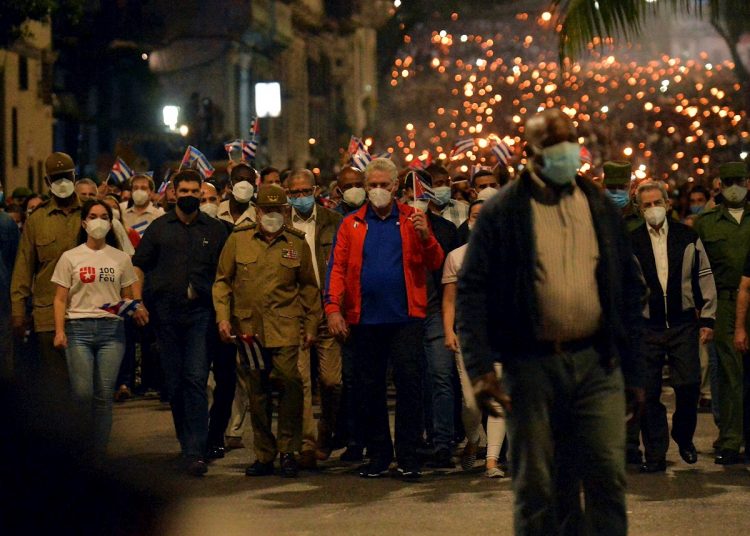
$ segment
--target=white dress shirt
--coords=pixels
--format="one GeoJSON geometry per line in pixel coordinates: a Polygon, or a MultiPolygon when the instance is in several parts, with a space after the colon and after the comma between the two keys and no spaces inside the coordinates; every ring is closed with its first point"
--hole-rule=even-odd
{"type": "Polygon", "coordinates": [[[254,206],[250,203],[247,208],[235,222],[233,219],[231,213],[229,200],[225,200],[220,203],[217,216],[221,220],[225,221],[235,226],[239,226],[243,224],[256,222],[256,211],[254,206]]]}
{"type": "Polygon", "coordinates": [[[292,223],[295,229],[299,230],[305,233],[305,238],[311,252],[312,258],[312,262],[317,283],[319,288],[321,285],[316,255],[315,240],[316,219],[317,211],[317,207],[314,206],[311,214],[308,219],[304,219],[294,208],[292,211],[292,223]]]}
{"type": "Polygon", "coordinates": [[[663,295],[666,297],[668,273],[668,261],[667,246],[668,224],[666,218],[659,231],[647,224],[656,266],[657,275],[663,291],[663,295]]]}

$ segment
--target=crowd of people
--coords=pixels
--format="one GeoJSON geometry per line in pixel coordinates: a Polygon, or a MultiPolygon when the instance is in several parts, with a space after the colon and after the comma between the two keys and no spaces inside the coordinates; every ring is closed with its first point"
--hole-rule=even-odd
{"type": "Polygon", "coordinates": [[[718,428],[715,464],[747,463],[750,426],[747,312],[750,301],[750,212],[747,208],[748,171],[744,162],[726,162],[718,168],[718,183],[691,189],[687,216],[673,210],[668,188],[661,179],[635,179],[630,161],[607,162],[594,181],[578,173],[582,163],[578,134],[567,113],[550,108],[531,117],[524,126],[526,167],[512,178],[503,166],[458,176],[437,163],[423,169],[401,170],[388,158],[374,158],[363,171],[347,165],[325,189],[309,169],[256,171],[248,161],[229,162],[226,181],[206,179],[197,169],[173,169],[162,192],[148,174],[136,172],[126,184],[80,178],[69,155],[57,152],[46,158],[46,196],[20,189],[11,192],[0,215],[0,281],[4,295],[2,317],[6,363],[41,386],[42,396],[69,396],[89,419],[93,454],[106,455],[114,402],[151,388],[169,402],[186,473],[199,477],[228,450],[242,448],[245,428],[252,428],[253,461],[245,475],[297,477],[300,470],[315,470],[338,451],[341,462],[358,463],[361,478],[378,478],[395,469],[405,481],[420,478],[423,467],[472,470],[482,456],[487,478],[513,477],[517,534],[552,534],[564,526],[585,526],[595,534],[625,534],[625,463],[636,464],[644,474],[665,472],[670,433],[662,392],[665,366],[676,398],[671,433],[683,462],[694,465],[699,457],[693,441],[699,405],[711,405],[718,428]],[[387,392],[392,377],[396,400],[395,431],[390,426],[387,392]]]}

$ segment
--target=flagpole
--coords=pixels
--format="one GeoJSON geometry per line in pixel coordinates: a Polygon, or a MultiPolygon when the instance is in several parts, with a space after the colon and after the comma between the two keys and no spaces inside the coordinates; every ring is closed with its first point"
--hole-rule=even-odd
{"type": "Polygon", "coordinates": [[[190,147],[189,145],[184,155],[183,156],[183,157],[178,168],[178,172],[180,172],[182,170],[183,164],[185,161],[185,156],[188,152],[190,147]]]}

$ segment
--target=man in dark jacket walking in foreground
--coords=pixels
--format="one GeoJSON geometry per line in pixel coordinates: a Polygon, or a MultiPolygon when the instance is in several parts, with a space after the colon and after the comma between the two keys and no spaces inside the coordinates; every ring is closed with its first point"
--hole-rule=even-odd
{"type": "Polygon", "coordinates": [[[458,284],[457,317],[464,358],[479,402],[489,409],[491,399],[502,403],[507,412],[515,500],[514,523],[516,534],[570,534],[624,535],[627,531],[625,499],[625,391],[642,404],[640,361],[634,342],[640,333],[643,288],[619,214],[596,186],[576,174],[581,161],[574,124],[562,111],[552,109],[533,116],[526,125],[528,164],[520,179],[487,202],[475,226],[458,284]],[[502,387],[494,372],[493,361],[502,361],[504,374],[502,387]],[[585,518],[581,508],[580,485],[585,493],[585,518]]]}

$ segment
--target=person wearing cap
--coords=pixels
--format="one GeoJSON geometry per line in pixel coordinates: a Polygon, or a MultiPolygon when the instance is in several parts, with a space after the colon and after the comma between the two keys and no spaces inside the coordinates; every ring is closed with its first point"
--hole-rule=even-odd
{"type": "Polygon", "coordinates": [[[369,203],[345,218],[339,228],[329,262],[325,296],[325,310],[331,335],[351,339],[362,426],[370,461],[359,469],[362,478],[378,478],[388,473],[394,452],[389,426],[386,393],[388,363],[393,362],[397,399],[396,436],[395,452],[401,476],[409,480],[421,477],[421,462],[418,452],[422,432],[423,416],[421,354],[427,305],[426,271],[439,270],[445,256],[430,227],[425,213],[394,200],[398,185],[398,169],[389,159],[375,158],[367,166],[364,173],[369,203]]]}
{"type": "Polygon", "coordinates": [[[737,351],[735,340],[741,339],[744,323],[736,323],[736,313],[739,305],[737,298],[745,261],[750,250],[750,213],[747,197],[748,168],[744,162],[730,162],[719,165],[722,203],[703,213],[693,225],[705,246],[714,276],[718,294],[718,302],[714,335],[714,342],[718,359],[719,436],[716,442],[715,464],[726,465],[741,463],[740,446],[750,438],[747,422],[749,416],[747,391],[743,392],[743,354],[737,351]]]}
{"type": "Polygon", "coordinates": [[[485,203],[473,228],[458,282],[456,310],[458,334],[465,363],[478,402],[493,415],[500,416],[493,403],[499,402],[506,410],[514,495],[514,534],[627,534],[625,442],[626,389],[639,406],[643,402],[642,358],[637,345],[642,324],[641,297],[645,293],[620,215],[595,184],[579,175],[580,149],[573,121],[559,109],[548,109],[532,116],[525,124],[526,150],[530,160],[518,179],[485,203]],[[493,367],[496,360],[503,364],[502,385],[493,367]]]}
{"type": "MultiPolygon", "coordinates": [[[[175,174],[173,181],[176,197],[176,206],[174,210],[153,221],[146,230],[133,258],[133,264],[140,281],[144,281],[148,290],[145,305],[153,316],[154,330],[158,341],[166,391],[171,407],[176,434],[180,444],[186,473],[198,477],[207,471],[205,460],[209,419],[206,385],[209,372],[207,337],[213,318],[211,291],[219,256],[228,234],[225,224],[199,211],[202,176],[196,170],[186,169],[175,174]]],[[[140,289],[136,284],[135,298],[141,298],[140,289]]]]}
{"type": "Polygon", "coordinates": [[[670,369],[670,383],[675,393],[675,410],[672,420],[671,436],[678,445],[681,458],[688,464],[696,463],[699,455],[692,441],[696,426],[701,374],[699,344],[705,344],[712,339],[716,309],[716,290],[708,258],[702,242],[696,233],[687,226],[667,217],[669,202],[667,190],[661,181],[643,183],[637,190],[637,204],[646,222],[631,233],[633,248],[650,292],[644,315],[643,347],[645,356],[645,377],[646,403],[641,425],[646,460],[639,469],[645,473],[665,472],[666,468],[666,456],[669,444],[669,431],[666,408],[661,402],[663,366],[668,362],[670,369]]]}
{"type": "Polygon", "coordinates": [[[238,226],[256,221],[256,211],[251,202],[254,193],[257,174],[256,170],[251,166],[244,162],[239,162],[231,167],[229,174],[229,183],[231,187],[230,197],[219,205],[218,214],[219,219],[227,222],[234,226],[238,226]]]}
{"type": "Polygon", "coordinates": [[[45,181],[50,190],[51,198],[28,216],[16,258],[11,283],[11,304],[14,335],[19,340],[23,338],[29,322],[26,312],[26,300],[33,295],[33,330],[37,338],[40,362],[40,390],[51,396],[56,396],[68,390],[68,375],[64,352],[54,348],[54,318],[52,305],[57,286],[50,280],[56,264],[63,252],[76,247],[80,224],[80,203],[75,193],[75,182],[77,178],[74,162],[70,156],[61,152],[55,152],[48,156],[45,162],[45,181]]]}
{"type": "Polygon", "coordinates": [[[33,191],[26,187],[17,187],[12,191],[11,195],[11,199],[16,205],[22,206],[26,200],[28,198],[34,195],[33,191]]]}
{"type": "Polygon", "coordinates": [[[636,208],[631,198],[631,186],[632,164],[630,161],[608,161],[603,163],[603,184],[605,194],[621,212],[628,232],[633,230],[643,224],[643,219],[640,213],[636,208]]]}
{"type": "Polygon", "coordinates": [[[126,202],[121,208],[123,222],[125,226],[134,230],[142,237],[145,231],[154,220],[164,214],[164,210],[153,203],[152,198],[155,188],[153,179],[148,175],[141,173],[136,173],[130,180],[130,187],[132,203],[129,207],[126,202]]]}
{"type": "Polygon", "coordinates": [[[298,467],[294,453],[300,451],[302,444],[303,387],[298,365],[299,345],[309,347],[315,339],[321,315],[321,302],[311,252],[303,233],[284,224],[288,207],[286,191],[278,185],[261,185],[256,204],[258,220],[236,228],[229,238],[220,258],[213,287],[213,300],[218,328],[222,341],[238,343],[238,376],[247,389],[254,440],[253,444],[256,461],[245,470],[246,476],[265,476],[274,473],[274,459],[280,453],[280,474],[284,477],[297,477],[298,467]],[[272,384],[276,385],[280,391],[278,429],[275,437],[272,431],[272,384]]]}
{"type": "MultiPolygon", "coordinates": [[[[318,358],[318,377],[321,414],[316,427],[313,413],[310,347],[301,347],[299,353],[299,367],[303,382],[304,398],[303,423],[303,442],[299,466],[309,469],[317,468],[317,460],[328,460],[333,449],[333,435],[340,406],[342,382],[342,362],[341,345],[328,331],[327,325],[321,314],[313,345],[318,358]]],[[[293,227],[303,233],[311,252],[316,281],[321,302],[327,264],[336,232],[342,219],[341,215],[315,203],[317,188],[314,174],[309,169],[295,169],[287,178],[285,184],[288,201],[291,206],[291,222],[293,227]]]]}

